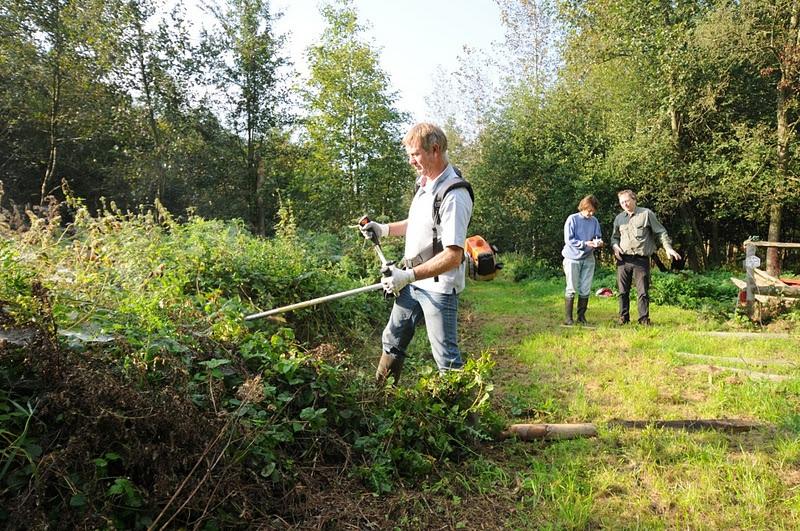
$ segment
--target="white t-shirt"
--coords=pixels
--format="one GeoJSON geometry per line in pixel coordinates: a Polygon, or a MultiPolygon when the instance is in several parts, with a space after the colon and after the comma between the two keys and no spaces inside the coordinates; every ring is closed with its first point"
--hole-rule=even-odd
{"type": "MultiPolygon", "coordinates": [[[[437,191],[451,181],[459,178],[450,164],[436,179],[428,181],[420,187],[413,199],[409,211],[407,228],[405,238],[405,257],[414,257],[431,245],[433,238],[433,204],[437,191]]],[[[453,245],[464,248],[467,230],[473,208],[473,203],[468,191],[464,187],[449,191],[440,205],[441,223],[437,228],[437,235],[441,238],[443,249],[453,245]]],[[[463,260],[459,266],[438,276],[438,282],[433,278],[422,279],[412,284],[425,290],[441,293],[460,293],[465,287],[465,264],[463,260]]],[[[417,184],[421,183],[423,177],[418,177],[417,184]]]]}

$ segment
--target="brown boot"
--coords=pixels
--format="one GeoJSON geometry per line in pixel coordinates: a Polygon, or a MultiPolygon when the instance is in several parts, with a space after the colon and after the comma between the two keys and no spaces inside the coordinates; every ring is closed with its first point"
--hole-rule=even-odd
{"type": "Polygon", "coordinates": [[[386,353],[382,353],[376,373],[376,382],[380,385],[384,385],[388,377],[392,376],[396,385],[398,383],[404,360],[403,358],[398,358],[386,353]]]}

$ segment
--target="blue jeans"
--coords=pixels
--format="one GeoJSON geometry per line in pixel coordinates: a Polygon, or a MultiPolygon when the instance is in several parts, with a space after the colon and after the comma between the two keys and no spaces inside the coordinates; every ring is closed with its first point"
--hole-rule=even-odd
{"type": "Polygon", "coordinates": [[[563,265],[566,277],[566,284],[565,297],[573,297],[577,293],[579,297],[589,297],[591,292],[591,286],[595,269],[595,260],[593,254],[583,259],[576,260],[564,258],[563,265]]]}
{"type": "Polygon", "coordinates": [[[464,365],[457,343],[457,320],[458,298],[457,293],[444,294],[428,291],[409,285],[402,290],[395,300],[390,317],[382,336],[383,351],[401,360],[406,356],[406,350],[414,335],[416,326],[424,321],[434,359],[441,373],[454,369],[459,369],[464,365]]]}

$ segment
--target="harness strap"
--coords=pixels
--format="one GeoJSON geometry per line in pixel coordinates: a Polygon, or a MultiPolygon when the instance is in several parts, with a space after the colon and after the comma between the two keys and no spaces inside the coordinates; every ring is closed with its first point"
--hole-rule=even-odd
{"type": "MultiPolygon", "coordinates": [[[[407,267],[414,267],[429,260],[444,250],[442,243],[437,230],[437,226],[441,224],[441,215],[440,211],[441,205],[446,195],[452,190],[459,188],[465,188],[468,192],[474,204],[474,193],[469,182],[463,179],[461,172],[458,168],[454,167],[454,170],[458,178],[452,181],[437,193],[432,204],[433,232],[431,245],[422,250],[417,256],[410,258],[405,258],[400,262],[407,267]]],[[[419,185],[417,185],[414,192],[416,196],[419,189],[419,185]]],[[[434,277],[434,282],[439,282],[438,275],[434,277]]],[[[462,255],[462,263],[464,258],[462,255]]]]}
{"type": "MultiPolygon", "coordinates": [[[[439,252],[434,252],[434,247],[433,243],[425,248],[418,254],[413,257],[405,257],[400,261],[400,265],[406,269],[415,267],[424,263],[431,259],[444,249],[439,239],[435,247],[441,248],[439,252]]],[[[462,262],[465,260],[466,256],[462,257],[462,262]]]]}

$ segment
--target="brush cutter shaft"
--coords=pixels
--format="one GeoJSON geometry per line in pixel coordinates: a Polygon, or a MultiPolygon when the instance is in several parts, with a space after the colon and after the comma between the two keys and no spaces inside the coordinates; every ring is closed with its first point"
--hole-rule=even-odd
{"type": "Polygon", "coordinates": [[[354,295],[383,289],[383,286],[380,282],[375,284],[338,293],[317,298],[259,313],[246,316],[244,320],[248,321],[253,320],[290,311],[304,308],[326,302],[354,295]]]}
{"type": "Polygon", "coordinates": [[[386,267],[388,262],[387,261],[383,253],[380,245],[375,245],[375,250],[378,256],[381,263],[382,267],[386,267]]]}

